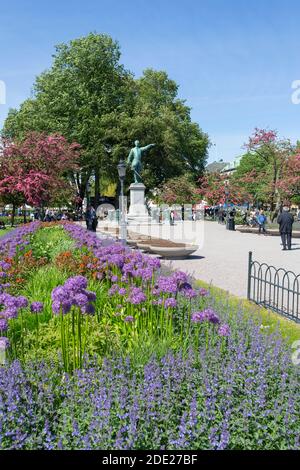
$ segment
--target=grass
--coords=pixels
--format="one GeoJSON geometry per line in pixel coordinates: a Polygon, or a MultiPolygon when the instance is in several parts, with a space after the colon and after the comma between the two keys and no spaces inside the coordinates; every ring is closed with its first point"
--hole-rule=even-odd
{"type": "Polygon", "coordinates": [[[246,317],[250,317],[255,320],[258,324],[262,325],[270,333],[276,330],[279,330],[283,338],[290,344],[297,340],[300,340],[300,324],[294,322],[275,313],[275,312],[259,306],[252,302],[246,299],[240,298],[222,289],[197,279],[196,284],[209,290],[217,305],[222,306],[226,303],[232,315],[237,314],[238,311],[243,310],[246,317]]]}

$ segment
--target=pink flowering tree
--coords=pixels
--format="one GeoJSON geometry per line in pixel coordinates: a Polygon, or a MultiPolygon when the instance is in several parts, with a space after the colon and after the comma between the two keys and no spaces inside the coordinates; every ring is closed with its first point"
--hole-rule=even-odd
{"type": "Polygon", "coordinates": [[[42,207],[50,203],[64,199],[64,203],[73,195],[74,191],[68,177],[73,171],[77,169],[77,163],[79,156],[79,144],[69,144],[63,136],[57,135],[49,135],[38,133],[29,133],[22,142],[2,141],[2,145],[0,155],[0,197],[4,203],[13,205],[13,217],[16,206],[27,203],[32,206],[42,207]]]}
{"type": "Polygon", "coordinates": [[[293,151],[290,141],[286,139],[279,139],[277,131],[272,130],[260,129],[256,128],[250,137],[248,142],[245,146],[250,154],[256,157],[259,168],[259,174],[256,174],[253,170],[253,182],[260,180],[264,182],[265,192],[266,198],[271,205],[271,209],[277,213],[284,197],[284,192],[282,189],[282,182],[293,151]]]}

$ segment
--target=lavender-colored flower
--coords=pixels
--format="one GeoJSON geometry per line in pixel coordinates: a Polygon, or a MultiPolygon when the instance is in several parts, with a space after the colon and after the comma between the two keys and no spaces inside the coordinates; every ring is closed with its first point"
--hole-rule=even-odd
{"type": "Polygon", "coordinates": [[[16,307],[19,308],[26,308],[28,305],[28,301],[26,297],[22,296],[18,296],[17,298],[16,296],[16,307]]]}
{"type": "Polygon", "coordinates": [[[6,319],[2,318],[0,318],[0,331],[4,332],[5,331],[8,329],[8,323],[6,319]]]}
{"type": "Polygon", "coordinates": [[[90,291],[85,291],[85,295],[86,295],[90,303],[91,302],[95,302],[96,300],[96,294],[94,292],[90,291]]]}
{"type": "Polygon", "coordinates": [[[168,308],[175,308],[177,306],[177,302],[176,299],[171,297],[172,298],[169,298],[165,299],[164,304],[165,307],[168,308]]]}
{"type": "Polygon", "coordinates": [[[133,316],[129,315],[125,317],[124,320],[125,322],[129,322],[130,323],[135,321],[135,318],[133,316]]]}
{"type": "Polygon", "coordinates": [[[126,295],[127,292],[126,288],[122,288],[121,286],[118,291],[119,295],[123,296],[126,295]]]}
{"type": "Polygon", "coordinates": [[[68,293],[64,286],[59,286],[55,288],[54,288],[51,295],[52,300],[56,302],[62,302],[68,298],[68,293]]]}
{"type": "Polygon", "coordinates": [[[81,312],[84,314],[86,314],[91,315],[95,313],[95,306],[91,303],[89,303],[87,304],[81,308],[81,312]]]}
{"type": "Polygon", "coordinates": [[[43,303],[38,301],[35,301],[31,303],[30,308],[31,312],[34,313],[38,313],[42,311],[44,307],[43,303]]]}
{"type": "Polygon", "coordinates": [[[194,289],[190,288],[188,289],[183,289],[181,292],[183,296],[189,299],[191,299],[197,297],[197,293],[194,289]]]}
{"type": "Polygon", "coordinates": [[[219,327],[218,332],[218,334],[221,336],[226,337],[230,336],[231,332],[230,328],[228,324],[223,324],[219,327]]]}
{"type": "Polygon", "coordinates": [[[196,323],[200,323],[208,320],[207,319],[207,318],[203,312],[193,312],[191,316],[191,318],[192,322],[196,323]]]}
{"type": "Polygon", "coordinates": [[[86,306],[86,305],[89,301],[88,297],[83,293],[79,292],[80,293],[75,294],[72,299],[74,305],[76,305],[81,308],[82,307],[86,306]]]}
{"type": "Polygon", "coordinates": [[[108,292],[110,296],[114,295],[119,289],[119,285],[117,284],[113,284],[109,290],[108,292]]]}
{"type": "Polygon", "coordinates": [[[199,291],[198,290],[200,296],[205,297],[209,296],[209,291],[204,288],[200,288],[199,291]]]}
{"type": "Polygon", "coordinates": [[[6,278],[7,277],[7,273],[3,271],[1,271],[0,274],[0,278],[6,278]]]}
{"type": "Polygon", "coordinates": [[[18,314],[18,310],[17,307],[13,306],[11,306],[2,311],[1,314],[4,318],[10,319],[17,318],[18,314]]]}
{"type": "Polygon", "coordinates": [[[6,337],[0,337],[0,350],[4,350],[9,348],[10,346],[10,342],[8,338],[6,337]]]}
{"type": "Polygon", "coordinates": [[[84,289],[86,289],[87,285],[87,279],[83,276],[80,275],[69,278],[66,282],[65,281],[64,287],[68,290],[76,291],[84,289]]]}
{"type": "Polygon", "coordinates": [[[111,278],[112,283],[113,282],[117,282],[118,280],[118,276],[116,275],[112,275],[111,278]]]}

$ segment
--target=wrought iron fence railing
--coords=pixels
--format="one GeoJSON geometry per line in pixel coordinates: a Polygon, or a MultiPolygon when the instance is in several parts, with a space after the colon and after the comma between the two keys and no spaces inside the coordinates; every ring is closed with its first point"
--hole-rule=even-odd
{"type": "Polygon", "coordinates": [[[300,322],[300,275],[282,268],[277,268],[271,265],[253,260],[252,252],[249,252],[248,267],[248,283],[247,296],[249,300],[253,301],[259,305],[263,306],[285,316],[294,321],[300,322]]]}

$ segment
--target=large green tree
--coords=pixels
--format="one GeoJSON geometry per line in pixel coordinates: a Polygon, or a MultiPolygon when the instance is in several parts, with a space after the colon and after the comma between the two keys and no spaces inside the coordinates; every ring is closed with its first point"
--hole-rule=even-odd
{"type": "MultiPolygon", "coordinates": [[[[81,146],[81,171],[74,174],[74,181],[82,198],[84,195],[87,182],[92,173],[95,177],[95,194],[99,195],[101,179],[117,181],[116,165],[120,158],[126,158],[134,140],[139,139],[142,145],[155,141],[156,147],[145,155],[143,178],[148,189],[156,187],[168,179],[188,173],[196,179],[204,168],[209,142],[208,136],[197,125],[191,121],[190,110],[178,96],[178,85],[164,72],[147,69],[141,78],[135,79],[120,62],[120,45],[107,35],[92,33],[87,36],[56,47],[52,67],[37,78],[34,85],[32,97],[24,102],[19,109],[10,111],[4,125],[3,136],[15,139],[24,139],[28,131],[37,131],[64,135],[71,142],[77,141],[81,146]]],[[[128,184],[132,177],[128,171],[128,184]]]]}

